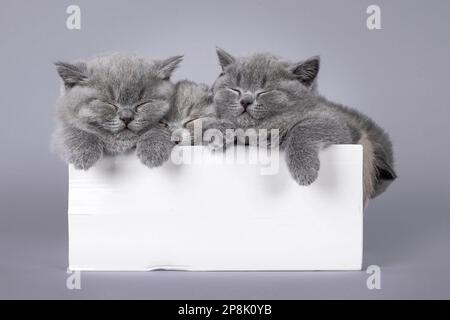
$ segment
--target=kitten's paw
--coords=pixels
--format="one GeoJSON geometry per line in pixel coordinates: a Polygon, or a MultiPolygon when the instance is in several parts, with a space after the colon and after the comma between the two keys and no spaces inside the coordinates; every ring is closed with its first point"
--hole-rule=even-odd
{"type": "Polygon", "coordinates": [[[101,148],[96,148],[92,148],[84,149],[80,149],[70,155],[69,154],[68,162],[74,165],[75,168],[81,170],[87,170],[93,166],[102,156],[102,152],[101,148]]]}
{"type": "Polygon", "coordinates": [[[220,151],[224,151],[230,146],[234,144],[234,136],[232,136],[221,131],[220,135],[212,136],[208,138],[210,139],[206,139],[206,144],[211,151],[215,152],[220,151]]]}
{"type": "Polygon", "coordinates": [[[204,144],[208,146],[212,151],[222,151],[226,150],[229,146],[234,144],[235,138],[234,131],[234,127],[232,123],[217,121],[215,121],[210,123],[204,127],[203,140],[204,144]]]}
{"type": "Polygon", "coordinates": [[[164,164],[168,160],[169,160],[174,143],[170,141],[144,141],[137,144],[136,152],[138,157],[144,165],[151,168],[158,167],[164,164]]]}
{"type": "Polygon", "coordinates": [[[213,152],[223,151],[226,147],[226,143],[224,143],[224,141],[214,139],[213,137],[211,140],[206,142],[207,147],[213,152]]]}
{"type": "Polygon", "coordinates": [[[287,157],[287,163],[290,173],[293,178],[298,184],[303,186],[307,186],[313,183],[317,179],[319,170],[320,164],[318,156],[311,157],[287,157]]]}

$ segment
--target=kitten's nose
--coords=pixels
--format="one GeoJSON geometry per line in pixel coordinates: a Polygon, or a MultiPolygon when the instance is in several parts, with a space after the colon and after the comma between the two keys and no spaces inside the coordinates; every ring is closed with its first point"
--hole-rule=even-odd
{"type": "Polygon", "coordinates": [[[240,102],[241,106],[245,109],[243,110],[247,109],[247,107],[253,103],[253,98],[250,96],[246,96],[244,97],[240,100],[240,102]]]}
{"type": "Polygon", "coordinates": [[[134,116],[133,112],[130,110],[125,110],[121,111],[119,118],[127,125],[133,120],[134,116]]]}

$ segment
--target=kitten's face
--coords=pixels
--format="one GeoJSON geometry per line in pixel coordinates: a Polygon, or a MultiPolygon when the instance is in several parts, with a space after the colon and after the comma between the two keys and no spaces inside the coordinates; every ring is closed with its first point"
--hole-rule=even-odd
{"type": "Polygon", "coordinates": [[[245,58],[235,58],[218,48],[218,55],[223,71],[213,85],[214,101],[219,117],[230,120],[240,127],[245,128],[257,126],[269,118],[295,108],[301,98],[310,94],[319,68],[319,61],[317,57],[298,64],[292,64],[270,55],[264,54],[258,54],[245,58]]]}
{"type": "Polygon", "coordinates": [[[182,80],[176,84],[172,108],[167,117],[163,121],[172,133],[172,137],[174,141],[178,141],[183,145],[191,145],[196,142],[201,143],[202,139],[201,135],[203,128],[216,119],[214,109],[212,103],[212,96],[209,87],[202,84],[198,84],[188,80],[182,80]]]}
{"type": "Polygon", "coordinates": [[[116,138],[127,138],[139,135],[158,123],[168,113],[173,93],[173,85],[169,80],[169,76],[181,59],[181,56],[154,63],[150,63],[140,58],[116,54],[99,58],[87,63],[73,65],[57,63],[58,71],[64,81],[65,91],[58,106],[65,119],[70,123],[89,132],[106,135],[112,135],[116,138]]]}

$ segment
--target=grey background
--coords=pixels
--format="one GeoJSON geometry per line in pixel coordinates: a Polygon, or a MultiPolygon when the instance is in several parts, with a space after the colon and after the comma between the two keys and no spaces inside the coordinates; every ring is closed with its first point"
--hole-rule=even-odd
{"type": "Polygon", "coordinates": [[[450,216],[449,181],[450,89],[449,1],[286,1],[238,0],[216,1],[3,1],[0,10],[1,152],[0,183],[0,298],[156,298],[160,299],[183,298],[274,298],[298,299],[307,298],[450,298],[450,216]],[[67,167],[48,151],[48,143],[54,124],[52,117],[53,105],[59,91],[59,82],[52,61],[91,57],[95,54],[114,51],[132,52],[156,58],[184,53],[185,60],[173,79],[188,78],[210,84],[219,72],[214,49],[216,44],[237,55],[261,51],[270,51],[297,61],[319,53],[323,58],[318,87],[328,98],[355,107],[369,115],[389,132],[394,143],[399,178],[384,195],[370,203],[365,215],[365,244],[364,265],[378,264],[382,269],[382,290],[366,289],[366,272],[210,273],[166,272],[132,273],[82,273],[82,291],[70,291],[65,288],[67,256],[67,167]],[[79,4],[82,11],[82,30],[73,32],[65,28],[66,9],[69,4],[79,4]],[[366,7],[374,2],[382,8],[382,30],[370,31],[366,28],[366,7]]]}

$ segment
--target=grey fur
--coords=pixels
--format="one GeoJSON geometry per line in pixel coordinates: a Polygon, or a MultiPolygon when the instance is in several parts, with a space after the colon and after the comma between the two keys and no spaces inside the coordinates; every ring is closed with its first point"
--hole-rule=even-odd
{"type": "Polygon", "coordinates": [[[138,149],[138,154],[141,152],[148,154],[149,160],[147,166],[156,167],[161,165],[170,158],[170,154],[173,148],[176,144],[187,145],[202,144],[203,132],[213,124],[217,122],[215,112],[212,101],[212,94],[209,87],[205,85],[186,80],[182,80],[175,84],[175,88],[170,110],[166,116],[161,121],[162,126],[153,129],[146,133],[148,142],[144,148],[138,149]],[[201,125],[202,130],[198,132],[194,132],[194,125],[201,125]]]}
{"type": "Polygon", "coordinates": [[[175,86],[169,80],[171,73],[182,60],[181,56],[151,62],[139,57],[121,54],[113,54],[98,57],[87,62],[68,63],[56,62],[57,71],[64,83],[64,92],[58,100],[56,108],[57,126],[53,141],[54,148],[63,159],[77,168],[86,170],[104,155],[114,155],[127,152],[137,147],[139,157],[144,164],[149,164],[149,157],[155,157],[143,151],[150,142],[146,140],[148,136],[147,132],[158,125],[159,121],[168,113],[175,86]]]}
{"type": "Polygon", "coordinates": [[[184,80],[176,83],[173,105],[168,114],[163,121],[165,121],[171,131],[180,143],[187,145],[202,144],[202,132],[198,132],[199,135],[195,136],[194,129],[194,125],[201,125],[203,129],[211,123],[216,121],[215,110],[213,106],[213,97],[210,88],[204,84],[198,84],[188,80],[184,80]]]}
{"type": "Polygon", "coordinates": [[[319,56],[300,62],[294,63],[269,54],[256,54],[246,57],[235,57],[218,47],[217,54],[223,71],[213,85],[214,102],[219,118],[233,124],[234,128],[249,129],[279,129],[281,148],[285,150],[287,164],[293,178],[301,185],[310,185],[317,177],[320,166],[318,155],[320,149],[332,144],[348,144],[359,143],[362,138],[373,147],[373,154],[364,154],[373,164],[373,170],[367,170],[365,179],[369,179],[374,187],[365,189],[364,201],[384,191],[386,184],[396,177],[393,167],[393,159],[392,146],[387,134],[369,118],[354,110],[329,101],[317,93],[316,84],[320,63],[319,56]]]}

